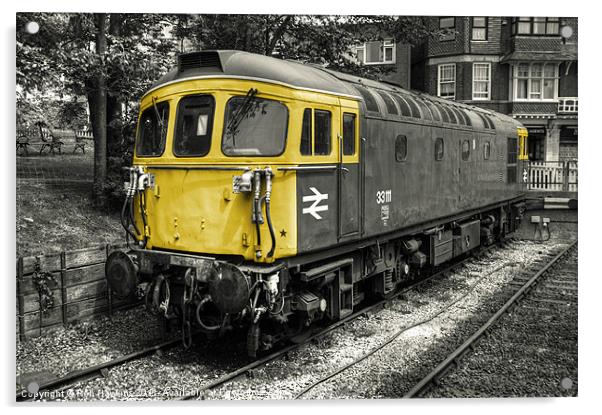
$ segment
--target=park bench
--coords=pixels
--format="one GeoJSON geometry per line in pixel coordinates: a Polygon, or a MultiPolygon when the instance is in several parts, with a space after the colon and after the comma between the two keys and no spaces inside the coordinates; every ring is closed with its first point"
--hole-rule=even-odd
{"type": "Polygon", "coordinates": [[[91,131],[78,130],[64,129],[50,129],[51,133],[56,141],[60,142],[59,151],[61,155],[61,146],[73,147],[73,154],[79,149],[85,154],[85,148],[86,140],[93,140],[93,135],[91,131]]]}
{"type": "Polygon", "coordinates": [[[17,135],[16,150],[22,149],[25,154],[29,154],[29,148],[39,147],[39,154],[42,154],[44,149],[48,148],[50,153],[54,154],[54,150],[58,148],[60,153],[60,144],[54,138],[49,130],[40,124],[27,128],[22,128],[17,130],[17,135]]]}
{"type": "Polygon", "coordinates": [[[48,129],[39,124],[37,126],[25,129],[19,129],[17,132],[17,153],[21,148],[25,154],[29,154],[29,147],[39,147],[39,154],[43,153],[44,149],[48,149],[50,153],[55,154],[55,149],[61,155],[63,146],[73,147],[73,154],[79,149],[85,154],[85,148],[86,140],[93,140],[93,135],[91,131],[66,129],[48,129]]]}

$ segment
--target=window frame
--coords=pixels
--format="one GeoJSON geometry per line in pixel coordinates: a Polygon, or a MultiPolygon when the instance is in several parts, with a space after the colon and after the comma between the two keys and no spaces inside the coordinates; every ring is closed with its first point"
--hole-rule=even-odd
{"type": "Polygon", "coordinates": [[[409,151],[408,142],[407,136],[403,134],[398,134],[395,139],[395,149],[394,154],[396,162],[397,162],[401,163],[406,161],[408,156],[409,151]],[[398,158],[398,143],[402,143],[402,141],[405,145],[405,153],[403,157],[402,158],[398,158]]]}
{"type": "Polygon", "coordinates": [[[490,160],[491,158],[491,142],[489,141],[485,141],[483,144],[483,159],[486,160],[490,160]]]}
{"type": "Polygon", "coordinates": [[[333,133],[332,135],[333,129],[333,114],[330,110],[317,108],[313,108],[313,125],[312,156],[326,156],[324,157],[331,156],[333,148],[333,133]],[[324,113],[328,115],[328,125],[329,129],[328,134],[328,152],[324,154],[316,154],[316,130],[317,126],[316,119],[316,112],[324,113]]]}
{"type": "Polygon", "coordinates": [[[211,147],[213,143],[213,132],[215,119],[216,101],[214,96],[210,94],[192,94],[181,96],[177,103],[173,137],[172,140],[172,152],[175,157],[180,158],[203,157],[207,156],[211,150],[211,147]],[[194,98],[197,97],[211,97],[211,104],[212,114],[211,118],[208,122],[208,127],[207,125],[209,140],[209,149],[203,154],[184,155],[176,152],[176,142],[178,135],[180,126],[181,106],[182,102],[190,98],[194,98]]]}
{"type": "Polygon", "coordinates": [[[286,150],[288,141],[290,117],[290,111],[285,102],[278,100],[269,98],[257,97],[256,96],[252,99],[268,101],[279,104],[286,110],[286,118],[283,143],[281,151],[276,154],[239,154],[227,153],[224,148],[224,144],[227,131],[226,124],[228,120],[228,106],[231,100],[236,99],[245,98],[245,95],[231,95],[226,101],[223,108],[223,115],[222,134],[220,140],[221,141],[220,145],[222,154],[227,157],[280,157],[286,150]]]}
{"type": "Polygon", "coordinates": [[[435,141],[434,154],[435,161],[441,161],[444,159],[445,155],[445,146],[444,141],[442,137],[437,137],[435,141]],[[439,158],[439,156],[438,147],[439,143],[441,147],[441,154],[439,158]]]}
{"type": "Polygon", "coordinates": [[[461,160],[465,162],[470,161],[471,149],[471,145],[470,140],[466,139],[465,138],[462,142],[461,147],[461,160]],[[467,146],[467,151],[464,150],[464,145],[466,144],[467,146]]]}
{"type": "Polygon", "coordinates": [[[529,17],[524,16],[522,17],[512,17],[512,36],[537,36],[560,37],[560,17],[545,17],[541,16],[529,17]],[[543,33],[534,33],[535,24],[544,24],[544,29],[543,33]],[[521,24],[528,24],[528,31],[519,33],[519,28],[521,24]],[[549,27],[553,27],[555,25],[556,27],[555,31],[549,31],[549,27]],[[542,20],[536,20],[537,19],[544,19],[542,20]]]}
{"type": "Polygon", "coordinates": [[[135,148],[135,156],[138,158],[158,158],[163,156],[165,152],[168,133],[169,133],[169,126],[171,109],[171,105],[170,100],[165,100],[156,102],[151,104],[140,112],[137,129],[136,135],[135,148]],[[166,123],[165,128],[165,133],[161,141],[161,151],[157,154],[152,155],[139,153],[140,136],[142,132],[141,127],[141,122],[143,117],[146,113],[148,111],[156,115],[154,106],[156,105],[156,111],[161,111],[160,107],[168,106],[166,111],[167,117],[164,121],[166,123]]]}
{"type": "Polygon", "coordinates": [[[223,108],[223,115],[222,134],[220,138],[220,145],[223,155],[227,157],[280,157],[286,150],[286,146],[288,142],[289,125],[291,117],[290,116],[290,111],[285,102],[275,99],[259,97],[252,98],[256,100],[270,101],[281,105],[286,112],[286,119],[284,131],[284,138],[280,152],[276,154],[245,154],[227,153],[224,148],[224,140],[227,133],[226,124],[228,120],[228,104],[234,99],[244,99],[246,95],[231,95],[226,101],[223,108]]]}
{"type": "MultiPolygon", "coordinates": [[[[333,122],[334,120],[332,111],[322,108],[307,107],[303,109],[303,117],[301,121],[301,132],[299,146],[299,154],[304,157],[328,157],[332,155],[333,147],[333,122]],[[330,129],[329,134],[329,145],[327,154],[316,154],[315,151],[316,123],[316,112],[328,113],[329,117],[329,125],[330,129]],[[304,131],[303,124],[305,113],[309,110],[311,114],[310,119],[310,130],[311,134],[310,139],[310,147],[311,153],[307,154],[302,152],[303,135],[304,131]]],[[[357,115],[355,127],[357,137],[357,115]]],[[[353,113],[348,113],[354,115],[353,113]]],[[[355,147],[357,150],[357,145],[355,147]]]]}
{"type": "Polygon", "coordinates": [[[396,64],[396,43],[394,38],[385,38],[387,39],[372,41],[368,41],[354,46],[355,58],[356,62],[361,65],[375,65],[396,64]],[[379,42],[383,51],[383,60],[381,61],[367,62],[368,43],[372,43],[379,42]],[[391,49],[391,60],[386,60],[386,49],[391,49]],[[359,59],[359,54],[361,50],[361,59],[359,59]]]}
{"type": "Polygon", "coordinates": [[[342,154],[344,156],[348,156],[352,157],[356,155],[357,149],[357,139],[358,135],[357,126],[357,116],[355,113],[347,112],[343,112],[342,121],[342,145],[343,149],[342,154]],[[351,143],[352,143],[352,153],[346,153],[346,148],[345,143],[347,143],[345,135],[345,120],[348,116],[352,117],[352,123],[353,127],[351,143]]]}
{"type": "Polygon", "coordinates": [[[472,67],[472,100],[479,101],[487,101],[491,100],[491,89],[492,67],[490,62],[473,62],[472,67]],[[487,80],[476,80],[475,73],[477,67],[487,67],[487,80]],[[485,97],[481,96],[476,96],[475,85],[478,82],[487,84],[487,89],[485,97]]]}
{"type": "Polygon", "coordinates": [[[444,30],[455,29],[456,25],[455,16],[440,16],[439,18],[438,25],[440,30],[444,30]],[[442,23],[445,19],[451,19],[452,24],[443,26],[442,23]]]}
{"type": "Polygon", "coordinates": [[[514,184],[518,183],[518,159],[519,155],[518,142],[518,137],[507,137],[506,165],[506,184],[514,184]],[[513,169],[513,180],[510,180],[509,170],[513,169]],[[510,155],[514,155],[514,159],[512,162],[510,155]],[[511,142],[513,144],[511,147],[511,142]]]}
{"type": "Polygon", "coordinates": [[[558,100],[559,76],[559,64],[550,62],[532,61],[534,62],[517,62],[511,65],[512,77],[512,95],[513,101],[522,102],[554,102],[558,100]],[[546,82],[551,80],[553,83],[553,96],[550,98],[544,98],[544,87],[546,82]],[[526,81],[526,97],[518,98],[519,86],[519,81],[526,81]],[[532,98],[532,95],[537,94],[532,91],[533,81],[538,81],[540,84],[539,98],[532,98]],[[535,65],[541,65],[541,76],[533,76],[532,67],[535,65]],[[546,66],[552,66],[554,70],[553,76],[546,76],[546,66]],[[527,75],[521,75],[519,68],[522,64],[527,66],[527,75]]]}
{"type": "Polygon", "coordinates": [[[478,17],[473,16],[472,18],[471,16],[471,41],[480,42],[484,42],[488,41],[488,20],[489,18],[485,16],[476,16],[478,17]],[[484,29],[484,34],[485,32],[484,38],[475,38],[475,29],[484,29]],[[484,19],[484,25],[482,26],[475,26],[475,20],[476,18],[480,18],[484,19]]]}
{"type": "Polygon", "coordinates": [[[442,98],[451,100],[455,100],[456,96],[456,88],[457,72],[456,63],[448,63],[446,64],[441,64],[437,65],[437,96],[442,98]],[[453,84],[453,95],[449,96],[441,96],[441,87],[443,83],[448,84],[453,84]],[[442,72],[445,67],[453,68],[453,80],[442,80],[442,72]]]}

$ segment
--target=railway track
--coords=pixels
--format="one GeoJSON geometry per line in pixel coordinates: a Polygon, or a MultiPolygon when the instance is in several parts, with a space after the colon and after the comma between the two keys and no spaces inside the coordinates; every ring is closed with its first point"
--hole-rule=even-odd
{"type": "MultiPolygon", "coordinates": [[[[95,366],[71,372],[64,376],[39,385],[35,385],[35,390],[22,389],[15,394],[18,402],[35,400],[35,396],[31,392],[52,394],[74,388],[90,380],[108,376],[110,370],[127,363],[179,345],[181,340],[177,338],[144,349],[95,366]]],[[[227,373],[187,394],[174,398],[178,400],[186,400],[202,398],[205,392],[225,385],[256,369],[281,358],[305,344],[315,340],[363,315],[376,311],[385,306],[392,298],[388,298],[377,302],[368,306],[329,326],[314,333],[303,341],[296,344],[291,344],[235,370],[227,373]]],[[[513,240],[507,240],[500,243],[484,248],[470,256],[461,259],[441,269],[436,272],[409,285],[394,296],[398,297],[427,283],[446,276],[469,261],[477,260],[495,248],[507,246],[513,240]]]]}
{"type": "Polygon", "coordinates": [[[404,395],[404,398],[416,398],[424,395],[455,367],[458,367],[459,361],[474,349],[478,341],[489,333],[494,328],[496,323],[507,313],[522,303],[532,302],[536,305],[529,305],[530,308],[541,312],[541,308],[551,304],[561,304],[566,303],[566,294],[576,298],[577,292],[576,256],[574,252],[577,248],[577,241],[575,241],[548,261],[528,270],[515,278],[511,285],[519,287],[509,300],[504,303],[502,307],[460,345],[404,395]],[[555,271],[559,269],[563,261],[568,259],[575,262],[575,269],[569,273],[569,277],[558,275],[555,271]],[[534,292],[538,296],[532,296],[534,292]]]}
{"type": "Polygon", "coordinates": [[[54,394],[66,390],[86,381],[101,377],[106,377],[110,369],[126,363],[181,344],[181,338],[176,338],[120,357],[97,365],[71,372],[63,376],[41,384],[29,385],[16,393],[16,402],[33,401],[36,395],[45,392],[54,394]]]}
{"type": "MultiPolygon", "coordinates": [[[[312,335],[302,342],[288,346],[236,370],[226,374],[213,381],[202,386],[191,393],[179,397],[175,400],[188,400],[202,398],[207,391],[223,386],[256,369],[269,363],[285,356],[289,353],[305,344],[315,340],[343,325],[350,322],[358,317],[379,309],[392,299],[388,298],[377,302],[360,310],[316,333],[312,335]]],[[[399,297],[411,290],[416,288],[430,281],[447,275],[470,260],[478,259],[495,248],[501,246],[507,246],[512,240],[508,240],[497,244],[484,248],[473,255],[464,258],[402,289],[395,297],[399,297]]]]}

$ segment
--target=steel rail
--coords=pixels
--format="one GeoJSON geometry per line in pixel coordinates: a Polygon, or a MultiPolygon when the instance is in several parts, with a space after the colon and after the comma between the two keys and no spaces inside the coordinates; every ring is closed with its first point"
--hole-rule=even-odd
{"type": "Polygon", "coordinates": [[[514,304],[528,292],[539,279],[543,275],[561,259],[568,255],[573,248],[577,245],[577,241],[575,241],[548,262],[519,289],[506,303],[460,346],[447,356],[447,358],[438,365],[415,385],[412,389],[405,394],[402,398],[411,398],[418,397],[428,389],[431,384],[438,381],[449,369],[452,364],[457,363],[460,358],[466,353],[469,348],[473,348],[476,341],[482,337],[514,304]]]}
{"type": "Polygon", "coordinates": [[[384,305],[393,299],[402,295],[405,293],[439,277],[443,276],[468,261],[491,250],[496,247],[505,246],[511,240],[506,240],[487,247],[448,266],[443,269],[436,272],[405,287],[393,296],[379,301],[364,308],[354,313],[316,333],[299,343],[287,346],[271,354],[242,367],[198,388],[192,393],[175,398],[174,400],[190,400],[201,396],[205,392],[223,385],[256,368],[271,362],[308,343],[365,314],[384,305]]]}
{"type": "MultiPolygon", "coordinates": [[[[177,338],[140,350],[100,364],[83,369],[73,371],[62,377],[57,378],[39,385],[37,394],[43,391],[55,390],[55,391],[64,389],[64,386],[84,380],[88,380],[99,377],[104,377],[109,369],[119,365],[153,353],[157,351],[175,346],[181,342],[181,338],[177,338]]],[[[16,393],[16,402],[32,401],[36,394],[29,392],[26,384],[26,388],[16,393]]]]}

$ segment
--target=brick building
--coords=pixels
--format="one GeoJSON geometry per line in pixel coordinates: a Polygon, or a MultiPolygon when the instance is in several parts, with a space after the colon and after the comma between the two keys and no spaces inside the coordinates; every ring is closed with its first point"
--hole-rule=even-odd
{"type": "Polygon", "coordinates": [[[508,114],[523,123],[529,129],[529,149],[530,159],[536,161],[561,161],[577,159],[577,117],[578,111],[577,66],[577,43],[578,33],[577,18],[539,17],[425,17],[431,31],[442,33],[411,49],[411,85],[413,89],[421,90],[431,94],[508,114]]]}

